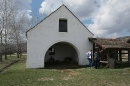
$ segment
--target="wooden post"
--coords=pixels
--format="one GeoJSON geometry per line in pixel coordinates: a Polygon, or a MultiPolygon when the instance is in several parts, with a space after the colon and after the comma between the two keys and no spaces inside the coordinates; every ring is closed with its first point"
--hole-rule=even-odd
{"type": "Polygon", "coordinates": [[[122,55],[121,57],[122,53],[121,55],[122,51],[120,49],[119,51],[119,59],[121,63],[122,61],[122,55]]]}
{"type": "Polygon", "coordinates": [[[109,60],[109,49],[107,49],[107,54],[106,52],[107,60],[108,62],[109,60]]]}
{"type": "Polygon", "coordinates": [[[128,49],[128,61],[130,65],[130,49],[128,49]]]}
{"type": "Polygon", "coordinates": [[[93,41],[93,51],[92,62],[93,66],[94,64],[94,59],[95,47],[95,43],[93,41]]]}
{"type": "Polygon", "coordinates": [[[93,55],[94,57],[95,49],[95,43],[93,43],[93,55]]]}
{"type": "Polygon", "coordinates": [[[107,57],[107,61],[109,61],[109,57],[107,52],[106,57],[107,57]]]}
{"type": "Polygon", "coordinates": [[[118,50],[117,48],[116,55],[116,59],[118,62],[118,50]]]}

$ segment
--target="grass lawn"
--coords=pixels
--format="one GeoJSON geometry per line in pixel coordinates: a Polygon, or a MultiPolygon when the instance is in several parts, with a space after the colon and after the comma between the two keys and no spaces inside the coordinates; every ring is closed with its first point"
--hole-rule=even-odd
{"type": "Polygon", "coordinates": [[[9,55],[7,55],[7,58],[9,59],[5,60],[5,58],[6,57],[2,56],[2,60],[4,61],[0,62],[0,71],[5,67],[14,62],[18,60],[18,57],[17,59],[16,54],[15,54],[11,56],[9,55]]]}
{"type": "Polygon", "coordinates": [[[104,68],[100,69],[91,69],[86,67],[77,69],[26,69],[26,56],[23,56],[21,60],[10,67],[7,70],[0,74],[0,86],[130,86],[130,67],[127,68],[115,69],[104,68]]]}

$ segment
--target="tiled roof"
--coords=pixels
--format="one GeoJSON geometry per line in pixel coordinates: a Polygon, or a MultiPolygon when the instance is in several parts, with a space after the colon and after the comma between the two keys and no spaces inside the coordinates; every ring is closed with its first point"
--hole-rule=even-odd
{"type": "Polygon", "coordinates": [[[130,42],[129,41],[130,39],[125,40],[123,39],[116,39],[102,38],[89,38],[89,40],[95,43],[101,47],[106,49],[107,48],[119,48],[130,49],[130,42]]]}

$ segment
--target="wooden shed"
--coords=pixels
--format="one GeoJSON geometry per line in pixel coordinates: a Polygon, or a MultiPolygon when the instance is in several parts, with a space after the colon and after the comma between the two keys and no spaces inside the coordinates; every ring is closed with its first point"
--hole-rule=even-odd
{"type": "Polygon", "coordinates": [[[98,48],[101,52],[100,63],[107,63],[110,69],[111,68],[116,68],[116,63],[119,63],[126,62],[130,64],[130,38],[119,38],[115,39],[105,38],[89,38],[89,41],[93,42],[93,53],[94,53],[96,48],[98,48]]]}

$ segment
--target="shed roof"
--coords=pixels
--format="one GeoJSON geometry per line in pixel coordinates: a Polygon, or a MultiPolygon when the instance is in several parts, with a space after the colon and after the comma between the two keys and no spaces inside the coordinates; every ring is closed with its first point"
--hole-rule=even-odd
{"type": "Polygon", "coordinates": [[[94,43],[95,43],[101,47],[105,49],[109,48],[110,50],[110,48],[119,49],[130,49],[130,42],[129,41],[130,39],[126,40],[122,39],[117,39],[103,38],[89,38],[89,40],[93,42],[94,43]]]}

